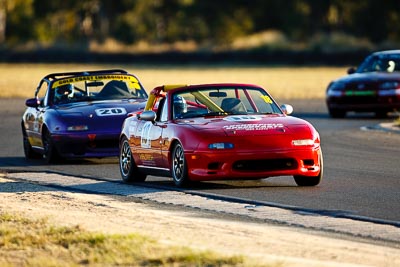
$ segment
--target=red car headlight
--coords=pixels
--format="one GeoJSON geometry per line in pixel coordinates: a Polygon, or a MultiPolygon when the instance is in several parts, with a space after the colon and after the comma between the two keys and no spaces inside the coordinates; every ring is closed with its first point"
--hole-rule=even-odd
{"type": "Polygon", "coordinates": [[[314,140],[310,139],[300,139],[296,140],[292,140],[292,144],[295,146],[311,146],[315,144],[314,140]]]}
{"type": "Polygon", "coordinates": [[[211,143],[213,144],[209,144],[208,147],[210,149],[218,149],[216,150],[225,149],[232,149],[234,148],[234,144],[230,143],[211,143]]]}

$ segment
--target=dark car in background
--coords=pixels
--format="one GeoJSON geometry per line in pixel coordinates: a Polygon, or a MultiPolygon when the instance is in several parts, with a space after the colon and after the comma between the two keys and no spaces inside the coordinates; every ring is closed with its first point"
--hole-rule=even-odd
{"type": "Polygon", "coordinates": [[[374,112],[377,117],[386,117],[389,112],[395,111],[400,109],[400,50],[390,50],[372,53],[360,64],[358,68],[350,68],[347,75],[331,82],[326,91],[326,103],[330,116],[334,118],[341,118],[346,116],[347,112],[374,112]]]}
{"type": "Polygon", "coordinates": [[[56,73],[47,75],[41,79],[34,94],[34,97],[26,100],[27,109],[23,115],[21,122],[24,152],[27,159],[44,158],[50,163],[58,162],[62,159],[71,158],[107,157],[118,156],[119,152],[119,136],[123,122],[129,112],[136,112],[144,109],[148,95],[137,77],[123,70],[114,69],[93,71],[56,73]]]}

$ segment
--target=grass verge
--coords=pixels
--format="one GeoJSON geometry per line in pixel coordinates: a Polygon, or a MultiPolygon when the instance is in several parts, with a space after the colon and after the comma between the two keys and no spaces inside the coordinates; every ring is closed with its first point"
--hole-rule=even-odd
{"type": "Polygon", "coordinates": [[[2,73],[2,79],[0,79],[0,98],[22,97],[23,98],[33,97],[37,86],[40,80],[47,74],[57,72],[86,71],[103,69],[120,68],[125,69],[139,78],[148,92],[157,86],[167,84],[193,84],[208,83],[231,82],[256,84],[268,90],[276,100],[283,99],[325,99],[325,91],[330,81],[346,74],[346,68],[342,67],[275,67],[253,66],[225,66],[212,65],[206,66],[187,65],[181,66],[177,65],[165,66],[153,66],[105,64],[101,65],[83,64],[30,64],[0,64],[0,73],[2,73]]]}
{"type": "Polygon", "coordinates": [[[394,120],[394,126],[399,127],[400,127],[400,117],[398,117],[398,118],[394,120]]]}
{"type": "Polygon", "coordinates": [[[0,266],[79,266],[83,265],[90,266],[214,266],[242,266],[244,262],[243,256],[222,256],[210,251],[194,251],[186,247],[167,246],[143,236],[137,234],[117,235],[110,235],[85,231],[78,226],[72,227],[56,227],[48,223],[48,219],[31,220],[16,214],[0,213],[0,266]]]}

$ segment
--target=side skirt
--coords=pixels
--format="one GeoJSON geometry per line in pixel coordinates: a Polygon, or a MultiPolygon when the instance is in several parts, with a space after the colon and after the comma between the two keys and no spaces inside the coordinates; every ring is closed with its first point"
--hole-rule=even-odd
{"type": "Polygon", "coordinates": [[[142,173],[145,173],[149,175],[159,176],[168,177],[172,177],[171,173],[169,169],[154,167],[140,165],[138,168],[142,173]]]}

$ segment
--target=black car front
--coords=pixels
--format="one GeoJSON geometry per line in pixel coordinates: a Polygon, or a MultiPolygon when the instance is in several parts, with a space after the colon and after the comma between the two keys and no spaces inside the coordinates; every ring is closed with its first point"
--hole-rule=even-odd
{"type": "Polygon", "coordinates": [[[329,85],[326,92],[326,101],[329,113],[333,117],[344,117],[348,111],[363,112],[374,112],[378,117],[386,116],[388,112],[400,109],[400,73],[393,73],[376,72],[372,73],[355,73],[332,82],[329,85]]]}

